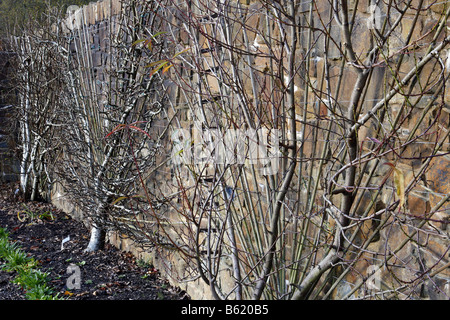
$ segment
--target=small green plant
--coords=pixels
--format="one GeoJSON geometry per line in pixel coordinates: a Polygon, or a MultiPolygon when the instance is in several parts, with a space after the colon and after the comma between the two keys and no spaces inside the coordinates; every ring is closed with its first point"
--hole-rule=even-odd
{"type": "Polygon", "coordinates": [[[159,300],[164,300],[164,298],[165,298],[163,293],[162,292],[158,292],[157,295],[159,300]]]}
{"type": "Polygon", "coordinates": [[[6,257],[7,254],[15,249],[18,246],[14,243],[12,243],[8,241],[8,238],[0,238],[0,257],[6,257]]]}
{"type": "Polygon", "coordinates": [[[59,294],[53,296],[53,292],[47,286],[43,285],[39,285],[34,287],[27,291],[25,295],[28,300],[60,300],[59,294]]]}
{"type": "Polygon", "coordinates": [[[84,266],[86,263],[86,261],[82,260],[84,261],[81,261],[77,263],[75,263],[79,266],[84,266]]]}
{"type": "Polygon", "coordinates": [[[13,282],[21,286],[25,289],[25,288],[30,289],[36,287],[43,286],[46,284],[47,280],[48,274],[39,270],[37,270],[29,268],[23,268],[19,273],[19,275],[15,278],[13,282]]]}
{"type": "Polygon", "coordinates": [[[2,228],[0,228],[0,240],[3,239],[7,239],[9,236],[8,231],[7,233],[6,229],[2,228]]]}
{"type": "Polygon", "coordinates": [[[147,261],[143,259],[138,259],[136,262],[137,266],[143,268],[150,268],[151,266],[151,264],[147,261]]]}
{"type": "Polygon", "coordinates": [[[34,288],[28,291],[27,291],[25,295],[28,300],[50,300],[48,299],[51,295],[46,294],[46,288],[41,286],[36,286],[38,287],[32,287],[34,288]]]}
{"type": "Polygon", "coordinates": [[[38,262],[33,258],[28,256],[20,247],[17,243],[9,241],[9,235],[4,228],[0,228],[0,260],[4,261],[2,269],[12,272],[12,271],[17,272],[17,276],[12,282],[20,286],[25,292],[25,297],[30,300],[50,300],[59,299],[58,295],[54,296],[53,291],[47,284],[48,280],[48,273],[42,271],[37,268],[38,262]]]}
{"type": "Polygon", "coordinates": [[[4,257],[4,258],[7,262],[6,264],[6,268],[10,271],[19,271],[23,269],[28,269],[32,268],[36,266],[36,261],[32,258],[28,257],[26,253],[22,251],[20,247],[16,246],[11,246],[9,250],[4,257]]]}

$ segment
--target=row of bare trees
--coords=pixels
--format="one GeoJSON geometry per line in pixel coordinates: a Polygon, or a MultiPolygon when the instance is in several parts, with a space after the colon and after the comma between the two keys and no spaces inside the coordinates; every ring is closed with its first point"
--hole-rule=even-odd
{"type": "Polygon", "coordinates": [[[20,185],[25,197],[34,200],[41,198],[49,199],[53,186],[57,183],[62,185],[68,198],[89,220],[92,227],[91,239],[87,250],[98,250],[103,246],[108,225],[114,225],[118,229],[129,220],[135,220],[137,211],[122,205],[130,195],[139,196],[138,188],[141,184],[138,169],[144,172],[153,165],[159,142],[159,137],[151,139],[148,134],[141,134],[137,140],[135,132],[146,132],[154,117],[161,112],[166,96],[157,77],[148,76],[146,65],[160,54],[162,45],[156,42],[142,49],[133,44],[140,39],[153,36],[152,31],[160,26],[155,21],[156,16],[142,13],[153,11],[156,4],[131,1],[122,3],[120,15],[111,18],[103,27],[103,33],[109,37],[101,39],[102,52],[98,52],[100,58],[108,61],[100,68],[94,66],[91,43],[92,29],[84,20],[80,28],[74,28],[70,21],[53,10],[45,24],[30,27],[20,36],[13,37],[12,45],[17,55],[17,82],[18,102],[17,113],[20,126],[19,140],[21,160],[20,185]],[[115,201],[116,209],[111,205],[115,201]]]}
{"type": "Polygon", "coordinates": [[[447,56],[449,40],[447,23],[450,7],[424,1],[298,1],[191,1],[187,2],[123,0],[121,13],[108,19],[108,37],[99,40],[106,45],[101,68],[92,63],[91,31],[85,23],[76,29],[65,26],[64,19],[56,18],[45,28],[35,29],[14,40],[18,58],[18,80],[22,190],[34,197],[46,186],[61,180],[69,197],[91,221],[93,227],[88,250],[98,250],[108,229],[131,236],[137,243],[157,249],[166,260],[175,252],[187,262],[182,274],[171,273],[181,281],[203,281],[216,299],[419,298],[434,290],[448,299],[445,271],[448,264],[449,235],[445,220],[448,215],[448,176],[430,183],[431,162],[448,161],[449,138],[447,85],[449,72],[447,56]],[[156,119],[163,120],[164,130],[156,130],[156,119]]]}
{"type": "Polygon", "coordinates": [[[48,185],[52,183],[52,165],[57,157],[55,153],[61,143],[56,133],[61,123],[62,114],[58,110],[58,106],[61,102],[61,89],[65,87],[61,76],[65,67],[65,49],[61,48],[54,40],[48,37],[49,30],[38,29],[39,25],[35,23],[20,37],[13,37],[11,44],[12,50],[16,55],[16,68],[13,81],[16,85],[15,89],[17,93],[17,112],[19,127],[18,137],[20,170],[20,188],[26,199],[35,200],[42,198],[48,199],[48,185]]]}

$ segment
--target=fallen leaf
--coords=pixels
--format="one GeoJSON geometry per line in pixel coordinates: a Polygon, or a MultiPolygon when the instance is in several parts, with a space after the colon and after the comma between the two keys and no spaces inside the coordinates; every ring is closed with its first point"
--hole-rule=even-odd
{"type": "Polygon", "coordinates": [[[68,296],[72,296],[75,294],[66,290],[64,293],[64,295],[68,296]]]}

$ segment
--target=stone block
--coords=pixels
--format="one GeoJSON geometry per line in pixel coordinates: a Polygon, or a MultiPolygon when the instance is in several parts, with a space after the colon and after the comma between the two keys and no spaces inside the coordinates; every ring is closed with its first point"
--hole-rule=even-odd
{"type": "Polygon", "coordinates": [[[93,2],[91,8],[91,24],[95,25],[98,21],[101,21],[99,16],[99,12],[98,7],[99,9],[98,2],[93,2]]]}
{"type": "MultiPolygon", "coordinates": [[[[446,155],[442,155],[433,158],[430,163],[426,176],[426,180],[431,191],[429,195],[431,209],[433,209],[437,204],[441,202],[444,197],[450,194],[450,157],[446,155]]],[[[435,222],[429,222],[442,230],[447,230],[450,219],[450,202],[448,201],[434,214],[433,219],[438,220],[435,222]]]]}
{"type": "Polygon", "coordinates": [[[253,65],[252,67],[256,70],[260,72],[264,72],[265,73],[270,72],[270,65],[271,59],[269,55],[267,54],[269,50],[268,50],[267,46],[263,45],[259,45],[255,50],[257,55],[253,58],[253,65]]]}
{"type": "Polygon", "coordinates": [[[75,205],[71,202],[67,194],[64,189],[64,181],[60,181],[62,182],[54,183],[51,191],[50,198],[53,205],[64,212],[68,214],[75,219],[82,221],[86,218],[81,211],[77,209],[75,205]]]}
{"type": "Polygon", "coordinates": [[[417,40],[420,36],[421,30],[422,30],[425,17],[421,16],[419,16],[417,21],[415,25],[413,22],[414,22],[414,17],[412,16],[406,16],[400,21],[401,27],[401,35],[403,40],[406,40],[409,34],[412,33],[411,41],[417,40]]]}
{"type": "Polygon", "coordinates": [[[91,49],[98,50],[100,47],[100,39],[98,35],[96,34],[92,34],[91,37],[91,49]]]}
{"type": "Polygon", "coordinates": [[[88,26],[92,24],[90,20],[91,4],[87,4],[89,5],[86,5],[81,8],[82,12],[83,20],[83,24],[86,26],[88,26]]]}
{"type": "Polygon", "coordinates": [[[247,36],[250,44],[253,44],[258,35],[264,34],[266,36],[270,36],[265,27],[265,22],[264,17],[262,14],[264,11],[261,1],[259,1],[250,5],[246,11],[245,21],[247,36]]]}
{"type": "Polygon", "coordinates": [[[99,10],[101,11],[100,16],[101,14],[101,21],[108,20],[110,17],[111,10],[110,12],[111,5],[110,4],[111,0],[103,0],[99,2],[98,1],[99,10]]]}
{"type": "Polygon", "coordinates": [[[121,6],[121,1],[115,0],[109,0],[110,2],[110,10],[111,16],[113,16],[118,15],[121,11],[122,7],[121,6]]]}
{"type": "Polygon", "coordinates": [[[108,16],[105,16],[104,13],[104,1],[102,0],[97,2],[97,22],[100,22],[106,20],[104,19],[108,19],[108,16]]]}
{"type": "Polygon", "coordinates": [[[101,67],[102,65],[102,52],[100,51],[96,51],[92,53],[92,63],[93,67],[101,67]]]}
{"type": "Polygon", "coordinates": [[[430,6],[431,11],[438,14],[445,14],[445,10],[447,9],[449,5],[448,1],[440,1],[430,0],[426,0],[425,2],[424,0],[424,5],[430,6]]]}
{"type": "MultiPolygon", "coordinates": [[[[370,0],[350,0],[348,3],[348,5],[349,9],[353,11],[353,9],[357,4],[357,8],[360,12],[364,12],[367,13],[368,11],[369,6],[371,2],[370,0]]],[[[325,0],[324,2],[326,2],[325,0]]]]}
{"type": "Polygon", "coordinates": [[[324,76],[324,67],[325,63],[324,58],[320,56],[315,56],[317,57],[311,57],[309,63],[309,77],[320,79],[324,76]]]}
{"type": "MultiPolygon", "coordinates": [[[[343,72],[342,77],[341,85],[339,95],[339,102],[342,107],[346,108],[350,101],[352,93],[353,92],[357,77],[357,75],[352,68],[345,68],[343,72]]],[[[337,65],[330,67],[329,75],[330,75],[331,92],[335,92],[336,90],[338,80],[340,76],[340,66],[337,65]]],[[[319,90],[321,89],[320,84],[325,85],[319,78],[317,81],[319,90]]]]}

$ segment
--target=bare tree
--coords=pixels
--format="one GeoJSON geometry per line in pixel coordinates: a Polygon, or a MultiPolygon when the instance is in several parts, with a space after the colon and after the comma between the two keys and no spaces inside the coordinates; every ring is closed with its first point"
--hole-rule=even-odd
{"type": "Polygon", "coordinates": [[[173,122],[174,164],[179,176],[173,188],[185,190],[178,217],[193,236],[186,244],[197,259],[197,273],[211,288],[213,297],[296,299],[340,297],[417,297],[431,271],[441,268],[449,245],[441,208],[448,202],[448,194],[420,214],[408,204],[422,188],[429,188],[430,163],[448,152],[448,130],[442,128],[448,72],[443,61],[449,41],[446,28],[449,10],[412,2],[371,3],[366,6],[349,1],[281,1],[233,2],[192,1],[185,6],[173,3],[171,15],[167,14],[167,27],[176,44],[191,48],[170,75],[178,86],[180,99],[174,106],[178,113],[184,107],[191,124],[173,122]],[[384,279],[394,279],[366,296],[369,281],[382,270],[384,279]],[[434,237],[440,244],[435,255],[424,243],[414,241],[415,237],[434,237]],[[414,26],[425,23],[425,13],[433,13],[433,28],[419,30],[414,26]],[[388,240],[391,233],[409,229],[395,244],[388,240]],[[429,231],[431,221],[443,223],[445,229],[429,231]],[[221,270],[231,268],[231,285],[226,286],[227,276],[221,270]],[[358,272],[362,274],[349,286],[345,281],[358,272]],[[419,266],[427,258],[436,262],[432,267],[419,266]],[[272,143],[264,143],[263,135],[250,135],[251,131],[265,134],[272,143]],[[416,259],[410,255],[416,250],[427,252],[416,259]],[[404,256],[405,245],[409,247],[409,257],[404,256]],[[408,271],[399,276],[398,267],[408,271]]]}
{"type": "Polygon", "coordinates": [[[81,25],[75,27],[60,14],[50,15],[47,24],[27,27],[23,36],[14,39],[19,64],[18,77],[19,104],[17,109],[20,116],[21,184],[23,191],[34,200],[42,189],[48,194],[56,181],[61,185],[70,201],[82,212],[92,227],[91,238],[86,251],[100,250],[104,243],[107,230],[119,230],[121,234],[130,234],[144,243],[154,243],[153,233],[147,234],[140,224],[138,214],[148,210],[150,195],[141,193],[141,184],[145,179],[139,172],[148,172],[153,165],[161,142],[159,136],[151,137],[147,132],[162,109],[167,96],[157,78],[151,76],[146,65],[159,57],[165,45],[157,39],[159,22],[154,12],[159,11],[159,5],[142,1],[123,1],[120,14],[111,17],[103,26],[105,35],[98,47],[104,49],[96,51],[90,44],[91,32],[83,14],[81,25]],[[144,44],[141,39],[153,39],[144,44]],[[45,189],[38,188],[45,183],[45,189]]]}
{"type": "Polygon", "coordinates": [[[49,187],[53,180],[53,166],[60,143],[57,134],[61,125],[61,112],[57,111],[61,101],[60,91],[64,89],[63,71],[68,52],[56,42],[62,32],[60,26],[55,24],[55,19],[49,11],[48,19],[42,24],[29,24],[20,36],[13,36],[10,42],[15,56],[16,65],[13,82],[17,93],[16,115],[18,116],[19,130],[18,140],[20,159],[20,186],[25,198],[33,200],[42,199],[49,200],[49,187]]]}
{"type": "MultiPolygon", "coordinates": [[[[153,124],[152,120],[161,112],[166,96],[157,78],[149,76],[147,64],[157,58],[163,47],[155,41],[144,46],[138,46],[140,40],[152,38],[158,31],[157,15],[151,13],[158,10],[158,4],[141,1],[123,1],[121,13],[111,18],[104,33],[110,37],[102,39],[101,46],[106,46],[106,54],[99,51],[100,59],[107,59],[100,69],[95,67],[92,60],[94,55],[89,44],[90,33],[87,25],[83,23],[80,28],[72,30],[69,46],[73,49],[67,75],[67,86],[71,94],[64,109],[67,113],[68,125],[64,137],[64,156],[58,173],[64,178],[66,192],[92,223],[91,239],[87,251],[102,249],[108,228],[137,236],[136,231],[146,229],[133,227],[139,211],[148,209],[126,206],[127,201],[139,205],[139,196],[145,196],[139,191],[142,179],[138,170],[147,171],[152,167],[159,144],[159,137],[151,137],[147,132],[153,124]]],[[[144,235],[139,236],[152,244],[153,239],[144,235]]]]}

